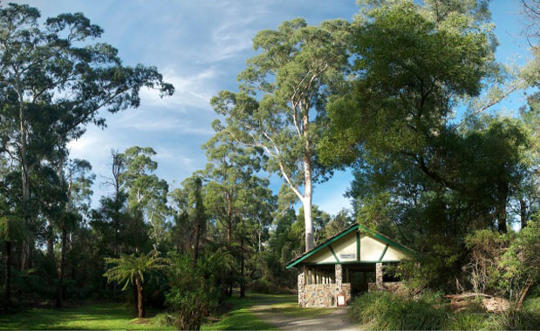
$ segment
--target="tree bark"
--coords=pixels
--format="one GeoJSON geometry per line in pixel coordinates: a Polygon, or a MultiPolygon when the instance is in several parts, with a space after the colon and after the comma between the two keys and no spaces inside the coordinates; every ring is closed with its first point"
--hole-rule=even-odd
{"type": "Polygon", "coordinates": [[[138,316],[138,293],[137,288],[134,282],[134,279],[132,279],[132,284],[131,288],[132,288],[133,301],[134,307],[133,305],[134,313],[134,314],[138,316]]]}
{"type": "MultiPolygon", "coordinates": [[[[305,230],[305,250],[306,252],[314,248],[314,244],[313,230],[312,217],[312,201],[311,196],[305,196],[303,203],[304,212],[305,230]]],[[[307,191],[307,184],[306,186],[306,193],[307,191]]]]}
{"type": "Polygon", "coordinates": [[[499,190],[499,200],[496,207],[496,211],[498,222],[498,231],[502,233],[506,233],[507,231],[507,225],[506,220],[507,216],[506,211],[506,206],[508,195],[508,187],[506,183],[499,185],[498,192],[499,190]]]}
{"type": "Polygon", "coordinates": [[[309,108],[304,112],[303,119],[303,124],[305,144],[305,150],[303,164],[304,162],[304,195],[303,199],[305,230],[305,250],[306,252],[314,248],[313,224],[312,221],[312,163],[312,155],[311,144],[308,136],[309,130],[309,108]]]}
{"type": "Polygon", "coordinates": [[[63,284],[65,272],[65,258],[67,243],[66,244],[67,238],[67,231],[65,223],[65,219],[62,226],[61,260],[60,258],[59,282],[57,290],[56,307],[60,308],[63,306],[64,288],[64,284],[63,284]]]}
{"type": "Polygon", "coordinates": [[[524,199],[521,199],[519,200],[520,204],[520,211],[521,225],[521,229],[525,228],[527,225],[527,207],[526,203],[524,199]]]}
{"type": "MultiPolygon", "coordinates": [[[[21,176],[23,217],[25,226],[30,225],[30,218],[29,211],[32,210],[29,204],[30,200],[29,167],[27,159],[27,129],[25,124],[24,107],[24,99],[23,94],[18,81],[17,84],[17,92],[19,99],[19,128],[20,140],[19,151],[21,176]]],[[[20,256],[20,269],[21,271],[25,270],[26,266],[29,262],[30,258],[30,243],[24,240],[22,244],[22,248],[20,256]]]]}
{"type": "Polygon", "coordinates": [[[241,251],[241,269],[240,288],[240,296],[241,298],[245,297],[246,288],[245,283],[244,275],[245,271],[245,266],[244,247],[244,237],[242,234],[241,239],[241,243],[240,247],[241,251]]]}
{"type": "Polygon", "coordinates": [[[121,189],[120,176],[122,172],[123,162],[118,152],[112,152],[112,168],[111,168],[113,184],[115,190],[114,203],[114,207],[113,224],[115,233],[114,240],[114,246],[113,248],[115,256],[119,256],[119,243],[120,221],[120,212],[121,206],[120,199],[121,189]]]}
{"type": "Polygon", "coordinates": [[[140,277],[136,277],[137,297],[138,319],[139,318],[143,318],[144,316],[143,302],[142,291],[143,289],[142,284],[139,278],[140,277]]]}
{"type": "Polygon", "coordinates": [[[200,239],[201,227],[200,220],[198,219],[195,221],[197,222],[195,232],[194,254],[193,266],[194,265],[195,265],[197,261],[199,254],[199,245],[200,239]]]}
{"type": "Polygon", "coordinates": [[[50,259],[54,259],[54,230],[52,225],[50,223],[47,228],[47,257],[50,259]]]}
{"type": "Polygon", "coordinates": [[[227,194],[227,243],[230,244],[231,244],[232,238],[232,217],[233,219],[232,210],[232,196],[229,194],[227,194]]]}
{"type": "Polygon", "coordinates": [[[6,252],[5,273],[5,282],[4,286],[5,302],[7,306],[10,306],[11,302],[11,279],[12,249],[11,245],[12,247],[11,241],[7,241],[5,242],[6,246],[6,252]]]}

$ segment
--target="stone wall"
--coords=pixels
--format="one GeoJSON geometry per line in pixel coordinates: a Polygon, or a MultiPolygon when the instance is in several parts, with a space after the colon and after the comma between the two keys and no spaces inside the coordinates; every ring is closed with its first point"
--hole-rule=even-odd
{"type": "Polygon", "coordinates": [[[350,283],[342,283],[341,288],[334,284],[310,284],[306,285],[302,294],[299,291],[299,305],[302,307],[337,307],[337,298],[339,294],[344,293],[346,304],[350,303],[351,297],[351,287],[350,283]]]}
{"type": "Polygon", "coordinates": [[[305,280],[306,280],[305,275],[305,268],[302,267],[301,271],[298,276],[298,282],[297,280],[298,289],[297,294],[298,292],[298,302],[300,307],[305,307],[305,280]]]}
{"type": "Polygon", "coordinates": [[[335,264],[335,283],[306,284],[306,274],[307,272],[306,267],[302,267],[298,275],[298,302],[300,307],[336,307],[338,303],[338,296],[342,294],[345,298],[345,304],[348,305],[351,300],[351,283],[342,283],[343,270],[341,264],[335,264]]]}

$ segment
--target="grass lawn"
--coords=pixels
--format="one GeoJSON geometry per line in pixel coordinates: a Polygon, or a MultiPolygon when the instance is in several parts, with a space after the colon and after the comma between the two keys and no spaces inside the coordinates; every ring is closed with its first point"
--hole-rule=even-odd
{"type": "MultiPolygon", "coordinates": [[[[0,315],[0,329],[120,329],[139,330],[148,329],[173,330],[174,327],[161,325],[159,321],[164,319],[164,313],[149,312],[149,317],[140,321],[136,318],[133,318],[132,307],[122,303],[100,303],[96,304],[86,304],[79,307],[60,309],[52,309],[38,308],[30,309],[14,314],[0,315]]],[[[276,328],[259,318],[250,308],[257,306],[264,306],[265,311],[288,317],[303,317],[307,318],[331,312],[331,309],[312,309],[298,308],[296,295],[277,295],[248,293],[246,298],[240,298],[236,295],[226,301],[229,311],[219,316],[213,316],[214,322],[210,322],[202,326],[202,330],[250,330],[254,329],[275,330],[276,328]]]]}
{"type": "Polygon", "coordinates": [[[290,295],[278,295],[262,294],[248,293],[245,298],[233,297],[227,300],[227,304],[231,306],[231,310],[220,317],[218,321],[213,323],[209,323],[201,327],[202,330],[251,330],[255,329],[276,330],[273,326],[265,322],[256,316],[250,309],[252,306],[259,305],[272,305],[287,304],[292,302],[296,302],[296,296],[290,295]]]}
{"type": "Polygon", "coordinates": [[[336,310],[332,308],[300,308],[297,303],[296,296],[293,296],[294,301],[290,302],[279,303],[273,304],[267,309],[267,311],[278,314],[288,317],[299,318],[307,318],[319,316],[324,314],[328,314],[336,310]]]}
{"type": "Polygon", "coordinates": [[[334,309],[318,308],[299,308],[297,302],[297,296],[293,295],[248,293],[246,298],[242,298],[234,297],[228,300],[227,304],[231,305],[231,310],[225,314],[219,317],[218,321],[214,323],[210,323],[202,326],[201,330],[251,330],[255,329],[274,330],[277,329],[260,318],[250,309],[255,306],[264,306],[264,312],[286,317],[297,318],[308,318],[332,312],[334,309]]]}
{"type": "Polygon", "coordinates": [[[6,315],[0,315],[0,329],[128,329],[132,330],[153,329],[175,329],[172,327],[167,327],[159,325],[157,321],[160,317],[160,314],[156,315],[149,312],[149,317],[140,321],[136,318],[133,319],[132,308],[124,304],[112,303],[102,303],[98,304],[88,304],[74,308],[66,308],[61,310],[36,308],[27,310],[19,313],[6,315]]]}

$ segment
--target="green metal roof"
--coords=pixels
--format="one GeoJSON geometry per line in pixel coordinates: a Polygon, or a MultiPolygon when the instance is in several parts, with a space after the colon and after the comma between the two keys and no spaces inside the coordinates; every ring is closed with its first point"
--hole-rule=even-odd
{"type": "Polygon", "coordinates": [[[298,257],[289,262],[285,269],[289,269],[299,264],[303,261],[311,256],[345,236],[350,233],[359,230],[366,232],[373,237],[384,242],[390,246],[394,247],[402,252],[407,255],[412,255],[414,251],[396,242],[381,234],[362,225],[354,224],[340,233],[330,238],[324,242],[318,245],[311,250],[304,253],[298,257]]]}

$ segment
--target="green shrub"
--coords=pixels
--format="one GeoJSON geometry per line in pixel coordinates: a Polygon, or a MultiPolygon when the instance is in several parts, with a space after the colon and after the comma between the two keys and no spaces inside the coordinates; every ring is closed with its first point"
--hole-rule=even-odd
{"type": "Polygon", "coordinates": [[[271,294],[277,292],[278,288],[269,281],[265,279],[259,279],[254,281],[249,286],[251,290],[257,293],[271,294]]]}
{"type": "Polygon", "coordinates": [[[369,329],[384,330],[394,330],[398,329],[415,330],[438,329],[442,328],[447,317],[447,312],[442,309],[438,309],[433,306],[433,303],[421,298],[417,300],[384,292],[371,292],[363,295],[354,300],[349,312],[350,316],[354,321],[367,325],[369,329]]]}
{"type": "Polygon", "coordinates": [[[219,250],[215,253],[201,256],[195,263],[191,255],[178,255],[172,254],[170,258],[172,262],[168,272],[168,276],[170,289],[165,296],[167,305],[171,312],[169,323],[175,325],[178,329],[185,330],[198,330],[205,317],[215,310],[222,298],[224,291],[223,284],[226,284],[223,280],[225,276],[228,272],[231,259],[230,255],[223,251],[219,250]]]}
{"type": "Polygon", "coordinates": [[[506,312],[501,314],[491,314],[487,321],[486,327],[487,329],[510,330],[538,330],[540,323],[540,316],[529,311],[525,310],[510,310],[506,312]]]}
{"type": "Polygon", "coordinates": [[[527,299],[524,304],[524,308],[525,310],[535,314],[540,315],[540,295],[536,295],[535,293],[535,296],[533,296],[527,299]]]}
{"type": "Polygon", "coordinates": [[[486,320],[487,315],[485,313],[463,312],[458,312],[460,313],[450,314],[443,328],[447,330],[476,330],[485,329],[488,324],[486,320]]]}

